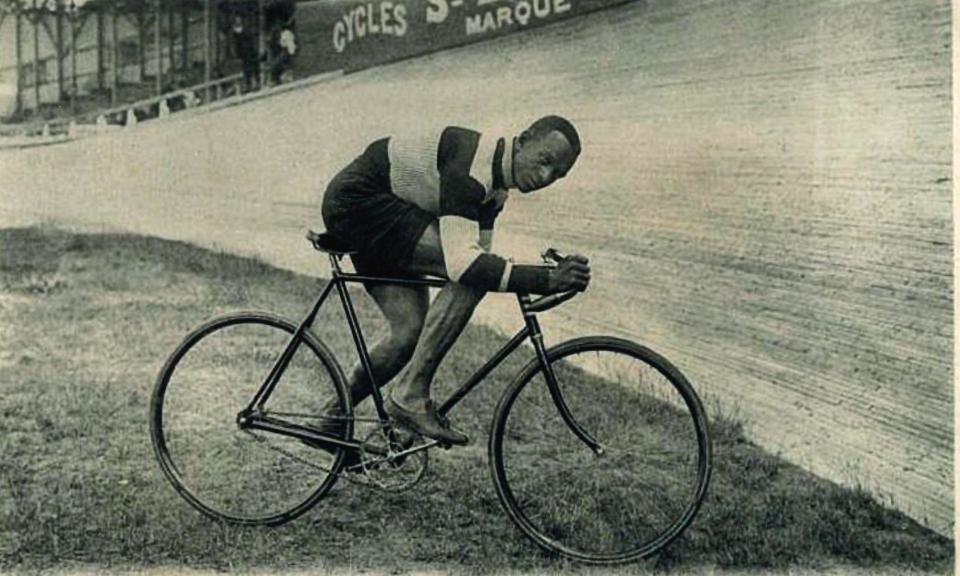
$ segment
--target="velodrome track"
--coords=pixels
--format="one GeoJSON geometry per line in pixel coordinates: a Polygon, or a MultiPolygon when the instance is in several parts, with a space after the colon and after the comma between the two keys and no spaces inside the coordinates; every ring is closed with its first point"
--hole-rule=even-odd
{"type": "MultiPolygon", "coordinates": [[[[743,416],[754,440],[817,473],[848,484],[860,484],[944,534],[953,534],[952,268],[950,60],[950,5],[946,2],[864,2],[650,1],[494,41],[390,65],[222,110],[142,124],[134,129],[55,146],[0,153],[0,226],[50,222],[87,229],[129,230],[257,255],[280,265],[320,275],[326,271],[301,236],[318,218],[317,201],[328,177],[375,137],[407,124],[429,120],[508,129],[547,112],[567,115],[580,127],[586,149],[576,168],[564,182],[534,197],[513,197],[501,220],[501,241],[516,248],[549,245],[588,254],[596,269],[591,291],[556,312],[546,321],[551,342],[565,334],[610,332],[634,337],[671,357],[708,399],[743,416]]],[[[516,326],[510,297],[494,297],[482,306],[481,319],[505,327],[516,326]]]]}

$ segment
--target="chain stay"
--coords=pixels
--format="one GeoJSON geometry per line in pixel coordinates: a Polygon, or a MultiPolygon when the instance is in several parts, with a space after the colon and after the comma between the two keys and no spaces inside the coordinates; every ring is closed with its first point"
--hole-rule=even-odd
{"type": "MultiPolygon", "coordinates": [[[[387,462],[388,457],[378,457],[374,459],[366,459],[364,450],[359,451],[361,460],[360,465],[366,474],[344,473],[346,468],[341,468],[340,472],[334,473],[332,469],[306,459],[286,449],[271,442],[264,437],[249,430],[243,430],[256,441],[269,449],[280,453],[293,460],[319,471],[341,477],[354,484],[375,488],[390,492],[398,492],[406,490],[416,484],[425,474],[427,468],[428,458],[427,453],[423,453],[423,463],[419,472],[413,481],[403,485],[398,488],[385,482],[376,480],[373,476],[378,471],[370,466],[387,462]]],[[[395,453],[394,458],[405,458],[438,445],[436,440],[395,453]]]]}

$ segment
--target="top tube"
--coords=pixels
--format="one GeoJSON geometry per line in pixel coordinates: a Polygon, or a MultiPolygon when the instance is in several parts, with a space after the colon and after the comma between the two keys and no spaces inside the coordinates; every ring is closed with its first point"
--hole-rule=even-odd
{"type": "MultiPolygon", "coordinates": [[[[342,272],[338,264],[334,268],[334,276],[346,283],[367,283],[394,284],[408,286],[423,286],[441,288],[451,281],[440,277],[405,278],[384,276],[372,276],[346,272],[342,272]]],[[[521,307],[523,313],[539,313],[555,307],[578,295],[579,291],[568,291],[560,293],[540,296],[532,300],[529,294],[518,294],[521,307]]]]}
{"type": "Polygon", "coordinates": [[[337,277],[347,283],[372,283],[395,284],[411,286],[444,287],[450,281],[442,278],[401,278],[382,276],[369,276],[351,273],[346,273],[340,272],[337,277]]]}

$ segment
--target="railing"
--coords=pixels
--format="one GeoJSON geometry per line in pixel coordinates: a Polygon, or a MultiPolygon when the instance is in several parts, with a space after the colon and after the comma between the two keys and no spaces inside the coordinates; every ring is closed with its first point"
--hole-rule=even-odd
{"type": "MultiPolygon", "coordinates": [[[[242,73],[229,76],[179,89],[160,95],[115,107],[66,118],[61,118],[15,125],[0,125],[0,137],[38,137],[51,138],[65,135],[69,137],[82,132],[98,131],[114,127],[135,125],[141,121],[157,118],[162,118],[179,111],[198,107],[220,100],[242,94],[244,81],[242,73]]],[[[4,143],[0,139],[0,147],[4,143]]]]}

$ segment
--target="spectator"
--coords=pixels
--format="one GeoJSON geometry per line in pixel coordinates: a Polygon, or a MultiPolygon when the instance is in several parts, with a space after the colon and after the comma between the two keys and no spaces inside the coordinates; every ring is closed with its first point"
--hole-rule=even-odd
{"type": "Polygon", "coordinates": [[[270,72],[271,82],[276,85],[289,80],[289,76],[285,76],[297,50],[295,34],[293,30],[293,21],[291,20],[282,25],[275,33],[271,43],[271,50],[272,56],[271,61],[270,72]]]}
{"type": "Polygon", "coordinates": [[[244,26],[243,19],[240,15],[235,15],[231,29],[231,35],[235,54],[241,61],[244,80],[244,92],[255,90],[259,87],[259,81],[260,67],[255,38],[244,26]]]}

